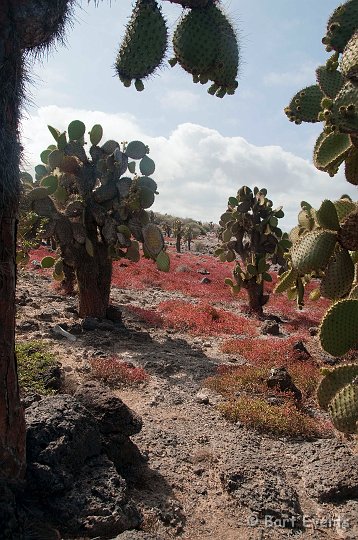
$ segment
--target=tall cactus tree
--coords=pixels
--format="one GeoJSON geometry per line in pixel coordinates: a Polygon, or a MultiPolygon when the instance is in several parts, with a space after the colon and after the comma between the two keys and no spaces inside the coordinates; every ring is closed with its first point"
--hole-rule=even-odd
{"type": "MultiPolygon", "coordinates": [[[[155,169],[154,161],[148,157],[149,148],[139,140],[121,144],[109,139],[100,145],[104,129],[97,123],[88,134],[91,143],[88,154],[85,150],[85,125],[79,119],[70,123],[66,132],[61,133],[53,127],[48,126],[57,144],[51,145],[41,153],[41,163],[35,167],[37,182],[32,182],[28,174],[24,175],[24,198],[31,213],[38,217],[34,224],[30,219],[30,230],[43,238],[54,237],[59,249],[58,258],[46,256],[41,263],[46,268],[54,267],[53,277],[59,281],[68,281],[71,271],[78,284],[79,317],[106,317],[109,303],[112,268],[112,260],[124,257],[136,262],[140,257],[138,241],[142,243],[145,254],[157,262],[158,268],[165,271],[169,270],[169,258],[164,249],[164,240],[160,229],[150,220],[152,214],[145,212],[154,202],[157,184],[151,177],[155,169]],[[139,169],[136,175],[136,161],[140,162],[139,169]],[[36,232],[36,225],[40,227],[40,233],[36,232]]],[[[20,250],[17,258],[22,259],[20,250]]]]}
{"type": "MultiPolygon", "coordinates": [[[[25,452],[25,428],[23,412],[20,405],[17,376],[17,370],[14,344],[15,340],[16,232],[20,187],[19,170],[20,166],[21,146],[19,138],[19,125],[20,111],[26,80],[25,66],[31,54],[37,56],[42,51],[51,46],[55,40],[63,36],[67,20],[71,19],[72,9],[77,0],[1,0],[0,5],[0,203],[0,459],[1,466],[0,477],[16,479],[24,474],[25,452]]],[[[222,84],[218,89],[219,97],[232,92],[237,71],[233,66],[232,57],[238,65],[238,49],[236,36],[229,23],[222,21],[222,25],[229,24],[228,39],[222,31],[216,42],[215,69],[215,77],[222,84]],[[230,62],[230,78],[226,77],[226,62],[230,62]],[[220,54],[222,61],[217,62],[220,54]]],[[[135,39],[132,50],[130,46],[125,52],[126,59],[138,60],[143,52],[138,51],[138,46],[145,42],[145,36],[151,33],[142,23],[135,27],[145,31],[140,36],[135,32],[127,31],[135,39]]],[[[129,78],[134,78],[138,91],[143,88],[140,76],[144,78],[151,73],[131,72],[128,77],[120,73],[119,66],[121,58],[117,57],[116,67],[118,74],[127,86],[129,78]]],[[[201,10],[210,4],[212,0],[171,0],[181,6],[201,10]]],[[[155,2],[151,0],[139,0],[140,5],[152,5],[152,10],[156,11],[155,2]]],[[[155,51],[158,56],[151,61],[154,72],[156,62],[161,63],[160,55],[155,51]]],[[[205,55],[205,49],[198,48],[196,54],[205,55]]],[[[157,28],[161,27],[156,18],[157,28]]],[[[153,47],[148,51],[153,54],[153,47]]],[[[145,53],[147,48],[144,44],[145,53]]]]}
{"type": "Polygon", "coordinates": [[[221,217],[219,222],[221,229],[219,234],[220,246],[216,249],[215,254],[221,261],[234,262],[233,278],[226,279],[225,283],[231,287],[233,294],[238,294],[242,288],[247,291],[250,310],[259,316],[263,315],[263,307],[270,297],[264,291],[264,281],[273,281],[269,271],[271,262],[284,263],[283,255],[291,245],[287,235],[278,226],[278,220],[285,216],[281,208],[274,209],[272,201],[267,198],[267,190],[255,187],[253,191],[248,186],[243,186],[238,191],[236,197],[229,197],[227,210],[221,217]]]}

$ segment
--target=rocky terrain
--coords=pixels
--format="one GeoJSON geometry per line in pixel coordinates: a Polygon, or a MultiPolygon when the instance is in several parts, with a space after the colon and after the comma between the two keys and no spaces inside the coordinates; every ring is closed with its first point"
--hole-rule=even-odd
{"type": "Polygon", "coordinates": [[[62,295],[56,291],[47,275],[32,269],[21,272],[18,290],[17,341],[40,340],[47,342],[60,363],[61,383],[60,395],[38,401],[40,396],[26,396],[29,446],[32,434],[39,433],[41,421],[53,423],[58,414],[63,419],[38,449],[32,449],[28,457],[32,482],[39,485],[38,493],[51,484],[50,514],[60,516],[66,525],[61,529],[62,538],[73,538],[69,529],[82,531],[83,538],[112,538],[111,531],[134,530],[120,534],[118,540],[182,538],[188,540],[229,540],[300,537],[309,539],[358,538],[358,455],[354,441],[346,441],[337,434],[312,441],[297,440],[260,434],[241,425],[227,422],[216,407],[223,397],[203,387],[206,377],[215,373],[217,366],[228,361],[218,348],[218,338],[210,336],[193,336],[175,330],[149,327],[128,306],[148,307],[168,298],[181,297],[181,293],[148,288],[144,291],[112,289],[112,303],[122,309],[122,322],[87,320],[85,326],[76,314],[76,298],[62,295]],[[112,387],[113,398],[107,396],[108,388],[101,391],[93,387],[90,359],[107,357],[118,355],[131,364],[144,368],[150,377],[146,384],[112,387]],[[58,324],[76,337],[73,341],[55,332],[58,324]],[[103,420],[111,407],[114,411],[107,430],[103,434],[103,420]],[[74,453],[78,457],[79,448],[87,450],[73,465],[74,453]],[[97,417],[97,424],[88,418],[88,409],[97,417]],[[72,514],[77,515],[78,524],[69,523],[72,514]],[[100,404],[96,403],[98,394],[105,396],[100,404]],[[90,502],[90,508],[84,509],[84,499],[90,502]],[[44,472],[46,460],[50,460],[49,469],[44,472]],[[120,400],[133,410],[128,412],[120,400]],[[66,491],[65,500],[57,498],[66,491]],[[128,417],[123,423],[123,410],[128,417]],[[66,445],[58,442],[68,438],[66,445]]]}

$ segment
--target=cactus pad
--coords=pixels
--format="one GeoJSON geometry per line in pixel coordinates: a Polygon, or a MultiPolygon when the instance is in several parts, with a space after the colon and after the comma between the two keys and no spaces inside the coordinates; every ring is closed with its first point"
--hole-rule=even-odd
{"type": "Polygon", "coordinates": [[[342,250],[337,250],[330,260],[325,270],[325,274],[321,281],[320,288],[321,296],[334,300],[341,298],[349,293],[354,279],[354,265],[350,256],[347,250],[341,249],[342,250]]]}
{"type": "Polygon", "coordinates": [[[75,141],[79,140],[84,136],[86,129],[85,124],[82,122],[78,120],[73,120],[68,126],[68,132],[69,140],[71,141],[75,141]]]}
{"type": "Polygon", "coordinates": [[[357,79],[358,75],[358,31],[352,37],[344,50],[341,61],[341,69],[342,73],[346,78],[353,79],[357,79]]]}
{"type": "Polygon", "coordinates": [[[350,183],[354,185],[358,185],[358,149],[354,146],[349,152],[346,158],[345,163],[345,174],[346,180],[350,183]]]}
{"type": "Polygon", "coordinates": [[[334,203],[337,213],[339,221],[341,222],[345,217],[356,209],[356,204],[351,201],[350,200],[342,198],[338,200],[334,202],[334,203]]]}
{"type": "Polygon", "coordinates": [[[341,131],[356,133],[358,130],[358,85],[348,80],[342,88],[334,101],[331,111],[330,123],[339,127],[341,131]]]}
{"type": "Polygon", "coordinates": [[[339,431],[352,434],[357,433],[358,411],[358,380],[353,380],[353,382],[342,388],[335,396],[329,404],[329,411],[333,424],[339,431]]]}
{"type": "Polygon", "coordinates": [[[322,133],[318,138],[314,150],[314,154],[313,158],[315,166],[320,170],[328,172],[333,171],[339,167],[339,166],[344,160],[351,146],[351,141],[349,135],[342,133],[332,133],[328,134],[322,133]]]}
{"type": "Polygon", "coordinates": [[[155,170],[155,164],[153,160],[146,155],[141,159],[141,160],[139,165],[140,171],[143,176],[149,176],[153,174],[155,170]]]}
{"type": "MultiPolygon", "coordinates": [[[[133,11],[131,18],[127,26],[125,36],[120,47],[115,64],[116,70],[119,77],[126,86],[129,86],[132,79],[140,80],[147,77],[154,72],[162,62],[167,48],[167,29],[165,21],[160,9],[154,0],[138,0],[133,11]]],[[[142,87],[137,85],[139,91],[142,87]]]]}
{"type": "Polygon", "coordinates": [[[335,233],[327,231],[316,230],[307,233],[298,240],[291,248],[292,264],[293,268],[297,270],[298,273],[305,274],[325,268],[329,260],[333,253],[337,240],[337,236],[335,233]]]}
{"type": "Polygon", "coordinates": [[[317,82],[323,94],[329,98],[334,99],[342,87],[344,83],[344,79],[341,73],[337,70],[330,69],[326,66],[321,66],[317,68],[316,73],[317,82]]]}
{"type": "Polygon", "coordinates": [[[156,264],[158,269],[162,271],[168,272],[170,268],[170,259],[168,255],[165,251],[161,251],[158,255],[156,259],[156,264]]]}
{"type": "Polygon", "coordinates": [[[148,150],[146,145],[143,142],[135,140],[136,141],[131,141],[127,146],[125,152],[125,153],[129,158],[134,159],[141,159],[145,157],[143,156],[146,156],[148,150]]]}
{"type": "Polygon", "coordinates": [[[329,200],[324,200],[319,209],[316,213],[316,218],[320,226],[325,229],[333,230],[338,231],[339,227],[339,222],[337,212],[335,206],[333,202],[329,200]]]}
{"type": "Polygon", "coordinates": [[[321,102],[324,96],[319,86],[317,85],[312,85],[312,86],[305,88],[296,94],[292,99],[289,105],[285,110],[285,112],[289,119],[299,123],[303,121],[308,122],[318,122],[318,116],[321,109],[321,102]]]}
{"type": "Polygon", "coordinates": [[[276,293],[281,293],[295,286],[296,281],[298,276],[297,271],[291,268],[291,269],[285,272],[280,276],[279,277],[279,281],[274,289],[275,294],[276,293]]]}
{"type": "Polygon", "coordinates": [[[327,25],[327,32],[322,41],[326,46],[340,53],[342,53],[348,42],[358,26],[358,5],[356,0],[348,0],[347,2],[337,7],[329,19],[327,25]]]}
{"type": "Polygon", "coordinates": [[[358,209],[347,216],[341,224],[341,228],[338,233],[338,240],[342,246],[348,250],[353,251],[358,250],[358,209]]]}
{"type": "Polygon", "coordinates": [[[160,230],[156,225],[152,223],[148,223],[143,229],[143,235],[145,247],[150,256],[155,259],[164,248],[164,241],[163,236],[160,230]]]}
{"type": "Polygon", "coordinates": [[[319,405],[322,409],[327,411],[329,404],[339,390],[350,383],[351,383],[354,378],[358,376],[358,364],[342,364],[329,371],[322,379],[317,390],[317,400],[319,405]]]}
{"type": "Polygon", "coordinates": [[[327,352],[334,356],[340,356],[346,353],[351,348],[356,346],[358,341],[358,300],[352,299],[338,301],[325,314],[320,326],[320,340],[322,348],[327,352]]]}

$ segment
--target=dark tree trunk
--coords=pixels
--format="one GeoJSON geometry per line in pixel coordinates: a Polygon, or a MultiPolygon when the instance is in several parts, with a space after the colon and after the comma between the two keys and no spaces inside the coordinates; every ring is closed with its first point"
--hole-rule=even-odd
{"type": "Polygon", "coordinates": [[[176,241],[176,250],[179,254],[181,251],[181,237],[179,236],[177,236],[176,241]]]}
{"type": "Polygon", "coordinates": [[[19,109],[22,97],[23,59],[21,50],[14,35],[13,33],[6,2],[0,6],[0,202],[0,478],[17,479],[23,477],[25,470],[25,424],[23,410],[20,403],[15,352],[15,303],[16,269],[15,259],[16,251],[16,228],[20,186],[19,177],[19,163],[21,152],[18,135],[19,109]]]}
{"type": "Polygon", "coordinates": [[[189,252],[191,249],[191,241],[189,238],[187,241],[188,247],[189,252]]]}
{"type": "Polygon", "coordinates": [[[266,297],[263,293],[263,283],[260,284],[256,283],[256,278],[254,278],[244,284],[247,291],[249,300],[249,307],[251,311],[259,316],[263,316],[263,306],[267,301],[266,297]]]}
{"type": "Polygon", "coordinates": [[[86,251],[80,259],[76,261],[76,274],[78,287],[79,301],[79,316],[83,318],[87,317],[106,318],[106,314],[109,304],[112,269],[112,262],[108,255],[108,248],[100,243],[94,244],[95,256],[91,257],[86,251]]]}

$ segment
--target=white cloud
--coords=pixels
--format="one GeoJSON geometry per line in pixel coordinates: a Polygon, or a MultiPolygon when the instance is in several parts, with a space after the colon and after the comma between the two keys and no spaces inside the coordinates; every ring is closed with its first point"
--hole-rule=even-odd
{"type": "Polygon", "coordinates": [[[161,212],[208,221],[218,221],[221,214],[225,209],[228,197],[235,194],[241,185],[267,187],[269,196],[276,206],[283,206],[286,215],[281,224],[288,229],[296,224],[300,202],[303,198],[316,207],[326,198],[337,198],[343,193],[349,193],[356,198],[354,187],[349,185],[340,173],[332,181],[327,174],[317,171],[311,163],[286,151],[279,146],[267,146],[259,147],[251,144],[241,137],[226,137],[215,130],[195,124],[187,123],[177,126],[168,137],[151,137],[142,132],[135,117],[125,114],[109,114],[97,111],[77,110],[52,106],[39,109],[35,115],[23,121],[23,140],[29,173],[38,160],[39,153],[53,142],[46,126],[50,124],[64,131],[72,119],[81,119],[89,129],[94,123],[100,123],[104,129],[105,136],[119,141],[139,139],[149,145],[151,151],[150,155],[156,161],[156,171],[154,177],[158,184],[159,195],[152,209],[161,212]]]}

